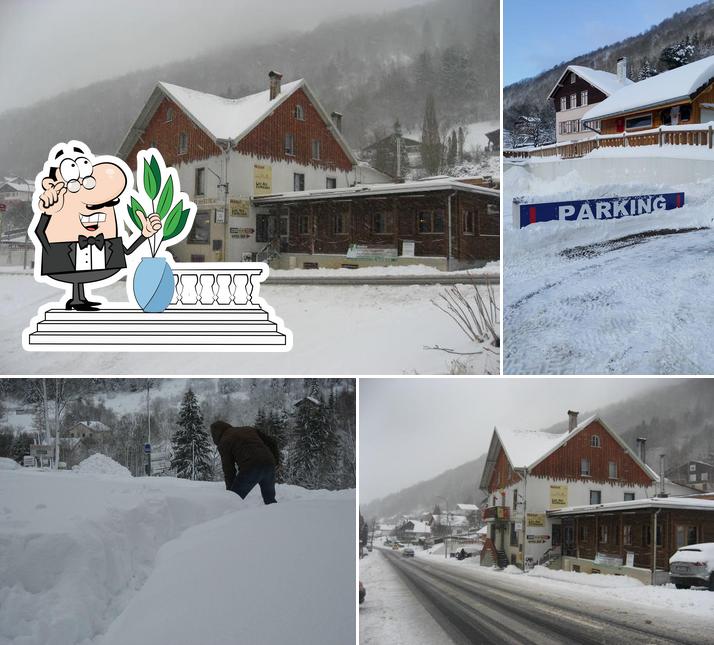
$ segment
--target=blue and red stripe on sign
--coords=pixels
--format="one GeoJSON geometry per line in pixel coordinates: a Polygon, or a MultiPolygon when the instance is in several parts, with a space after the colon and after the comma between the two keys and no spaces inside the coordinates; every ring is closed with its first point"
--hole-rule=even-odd
{"type": "Polygon", "coordinates": [[[685,202],[685,194],[681,193],[675,193],[603,198],[594,199],[520,205],[520,228],[539,222],[560,221],[602,220],[617,219],[628,216],[636,216],[655,213],[682,207],[685,202]]]}

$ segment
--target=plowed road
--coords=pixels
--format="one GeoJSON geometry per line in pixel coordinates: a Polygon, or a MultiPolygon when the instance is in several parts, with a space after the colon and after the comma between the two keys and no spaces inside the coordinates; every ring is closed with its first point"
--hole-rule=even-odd
{"type": "Polygon", "coordinates": [[[639,610],[616,601],[607,603],[606,589],[597,606],[578,600],[537,593],[531,588],[517,585],[517,576],[504,576],[503,581],[489,572],[477,576],[478,571],[461,571],[457,568],[426,561],[421,558],[405,558],[399,553],[380,550],[401,576],[406,584],[427,610],[456,644],[519,644],[567,645],[640,644],[656,645],[676,643],[701,645],[712,641],[712,623],[669,613],[665,616],[639,610]]]}

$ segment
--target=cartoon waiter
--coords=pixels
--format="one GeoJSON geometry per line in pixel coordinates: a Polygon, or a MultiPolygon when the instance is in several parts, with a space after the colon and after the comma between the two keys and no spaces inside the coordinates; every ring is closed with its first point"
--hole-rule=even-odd
{"type": "Polygon", "coordinates": [[[66,308],[81,311],[96,310],[99,303],[89,301],[85,295],[85,285],[104,280],[116,274],[127,266],[125,256],[131,254],[146,240],[162,229],[162,223],[158,214],[152,213],[148,217],[138,210],[137,214],[142,224],[142,231],[128,248],[124,246],[115,209],[128,185],[127,173],[117,164],[106,158],[95,163],[92,153],[72,143],[54,147],[45,166],[45,176],[41,180],[41,192],[38,203],[40,214],[34,233],[41,246],[41,274],[59,282],[72,284],[72,298],[66,302],[66,308]]]}

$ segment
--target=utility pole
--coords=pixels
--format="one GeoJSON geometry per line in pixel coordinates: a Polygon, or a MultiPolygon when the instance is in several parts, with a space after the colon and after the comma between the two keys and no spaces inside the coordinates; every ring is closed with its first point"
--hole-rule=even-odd
{"type": "Polygon", "coordinates": [[[146,467],[146,473],[149,478],[152,474],[151,451],[151,424],[150,401],[150,387],[151,381],[147,378],[146,385],[146,397],[147,419],[147,430],[148,434],[147,439],[147,445],[145,446],[146,460],[147,460],[146,467]]]}
{"type": "Polygon", "coordinates": [[[44,443],[49,447],[51,435],[50,436],[48,406],[47,393],[46,380],[44,377],[42,380],[43,394],[43,405],[45,421],[45,434],[46,438],[44,443]]]}
{"type": "Polygon", "coordinates": [[[191,479],[195,482],[195,440],[192,440],[192,475],[191,479]]]}

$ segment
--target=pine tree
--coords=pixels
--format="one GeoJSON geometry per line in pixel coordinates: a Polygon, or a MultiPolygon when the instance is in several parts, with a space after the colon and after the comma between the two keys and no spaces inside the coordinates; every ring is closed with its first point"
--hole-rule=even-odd
{"type": "Polygon", "coordinates": [[[177,477],[205,481],[213,479],[212,451],[210,439],[204,428],[203,417],[196,396],[190,388],[185,394],[180,407],[178,423],[179,428],[172,438],[173,455],[170,467],[176,471],[177,477]]]}
{"type": "Polygon", "coordinates": [[[30,446],[34,443],[31,435],[27,433],[18,433],[13,441],[12,450],[12,458],[19,463],[22,463],[23,457],[30,454],[30,446]]]}
{"type": "Polygon", "coordinates": [[[651,77],[656,75],[657,73],[656,69],[652,67],[649,59],[645,58],[640,68],[639,73],[637,79],[639,81],[644,80],[651,77]]]}
{"type": "Polygon", "coordinates": [[[311,385],[307,398],[298,408],[294,423],[293,442],[290,453],[289,475],[291,483],[307,488],[326,488],[333,489],[338,487],[337,440],[331,422],[329,410],[315,380],[311,385]]]}
{"type": "Polygon", "coordinates": [[[452,130],[451,135],[448,140],[448,144],[446,156],[447,166],[451,168],[456,164],[457,156],[458,145],[456,131],[452,130]]]}
{"type": "Polygon", "coordinates": [[[421,149],[423,165],[429,175],[436,175],[440,171],[442,148],[439,133],[439,128],[433,94],[427,95],[422,131],[422,140],[421,149]]]}

